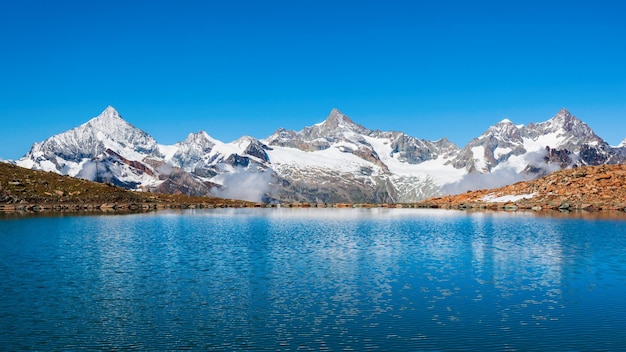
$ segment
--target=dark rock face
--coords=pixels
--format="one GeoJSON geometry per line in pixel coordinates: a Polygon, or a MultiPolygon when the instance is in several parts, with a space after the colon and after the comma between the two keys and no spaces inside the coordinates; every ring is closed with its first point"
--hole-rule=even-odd
{"type": "Polygon", "coordinates": [[[581,160],[584,165],[599,165],[607,163],[608,159],[609,159],[609,155],[606,151],[601,149],[601,147],[596,147],[585,144],[581,148],[580,152],[580,156],[581,160]]]}
{"type": "Polygon", "coordinates": [[[260,159],[264,162],[269,162],[269,157],[266,151],[265,150],[265,146],[261,143],[257,141],[254,141],[250,143],[250,145],[244,150],[244,154],[254,156],[260,159]]]}
{"type": "Polygon", "coordinates": [[[106,155],[110,156],[112,160],[118,160],[123,163],[137,170],[141,173],[143,173],[147,174],[151,176],[155,176],[152,170],[149,168],[144,164],[138,161],[130,160],[127,159],[116,153],[110,149],[107,149],[105,152],[106,155]]]}
{"type": "Polygon", "coordinates": [[[391,146],[392,148],[392,154],[399,153],[400,159],[411,164],[416,164],[433,159],[436,155],[436,151],[423,145],[423,143],[417,143],[416,139],[401,133],[393,142],[391,146]]]}
{"type": "Polygon", "coordinates": [[[214,170],[213,168],[203,167],[198,167],[193,170],[193,174],[200,177],[207,178],[211,178],[217,175],[219,171],[214,170]]]}
{"type": "Polygon", "coordinates": [[[556,149],[551,149],[548,145],[546,148],[546,155],[544,159],[547,164],[557,164],[561,168],[565,168],[572,164],[572,160],[570,156],[572,153],[571,151],[564,149],[560,150],[556,149]]]}
{"type": "Polygon", "coordinates": [[[394,202],[393,186],[385,182],[378,183],[375,187],[359,179],[346,179],[345,175],[338,175],[335,177],[326,177],[331,182],[319,183],[305,182],[294,180],[279,179],[279,183],[283,186],[273,194],[273,198],[295,202],[332,203],[369,203],[374,202],[379,203],[394,202]]]}
{"type": "Polygon", "coordinates": [[[249,158],[245,156],[241,156],[237,154],[231,154],[225,161],[225,163],[229,164],[235,167],[248,167],[250,164],[250,160],[249,158]]]}

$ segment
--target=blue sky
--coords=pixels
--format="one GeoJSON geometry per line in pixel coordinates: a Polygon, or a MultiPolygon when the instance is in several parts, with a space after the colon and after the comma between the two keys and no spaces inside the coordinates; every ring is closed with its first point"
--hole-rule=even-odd
{"type": "Polygon", "coordinates": [[[216,138],[227,142],[245,134],[263,139],[279,127],[297,130],[321,121],[335,107],[369,129],[400,130],[416,137],[435,140],[444,136],[461,146],[504,118],[523,124],[545,121],[565,106],[613,145],[626,137],[626,3],[620,1],[298,1],[137,1],[0,0],[0,158],[11,159],[24,155],[33,143],[74,127],[99,114],[108,105],[114,106],[125,119],[154,136],[161,143],[170,144],[184,139],[189,132],[204,130],[216,138]]]}

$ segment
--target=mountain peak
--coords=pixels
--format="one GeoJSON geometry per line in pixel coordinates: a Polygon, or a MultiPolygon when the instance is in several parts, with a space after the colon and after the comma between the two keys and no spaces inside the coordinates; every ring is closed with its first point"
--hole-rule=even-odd
{"type": "Polygon", "coordinates": [[[216,140],[211,137],[208,133],[202,130],[199,130],[201,131],[189,133],[187,137],[183,143],[188,144],[199,144],[206,145],[204,144],[214,145],[216,141],[216,140]]]}
{"type": "MultiPolygon", "coordinates": [[[[122,118],[118,111],[113,106],[107,106],[99,115],[93,118],[82,125],[86,130],[99,131],[107,135],[117,135],[130,133],[132,130],[140,130],[122,118]]],[[[144,133],[146,132],[140,131],[144,133]]]]}
{"type": "Polygon", "coordinates": [[[343,124],[354,124],[354,122],[340,111],[336,108],[333,108],[328,116],[324,122],[330,124],[334,126],[337,126],[343,124]]]}
{"type": "Polygon", "coordinates": [[[500,139],[501,140],[520,140],[520,131],[518,127],[509,119],[505,118],[496,124],[488,128],[488,130],[478,139],[483,139],[487,137],[500,139]]]}
{"type": "Polygon", "coordinates": [[[564,107],[562,107],[557,114],[558,115],[564,115],[568,116],[567,115],[571,116],[570,112],[564,107]]]}
{"type": "Polygon", "coordinates": [[[123,119],[119,113],[113,106],[110,105],[105,108],[101,114],[96,117],[97,119],[112,120],[123,120],[123,119]]]}
{"type": "Polygon", "coordinates": [[[353,121],[347,116],[337,109],[333,108],[330,113],[325,120],[321,123],[316,125],[316,127],[321,128],[322,131],[338,131],[336,130],[345,131],[352,131],[362,133],[367,129],[353,121]]]}
{"type": "Polygon", "coordinates": [[[562,129],[566,131],[580,130],[579,132],[592,133],[589,128],[585,123],[574,116],[566,109],[562,108],[557,114],[543,124],[549,126],[554,130],[562,129]],[[581,131],[584,129],[586,131],[581,131]]]}
{"type": "Polygon", "coordinates": [[[565,123],[572,120],[572,119],[576,119],[576,118],[572,116],[570,112],[565,108],[562,108],[551,120],[557,121],[558,122],[565,123]]]}

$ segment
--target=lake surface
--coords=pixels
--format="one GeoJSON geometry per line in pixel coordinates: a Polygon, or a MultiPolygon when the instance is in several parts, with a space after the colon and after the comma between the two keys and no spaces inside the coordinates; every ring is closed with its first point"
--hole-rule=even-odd
{"type": "Polygon", "coordinates": [[[71,216],[0,219],[0,350],[140,349],[145,350],[185,349],[208,350],[380,350],[406,351],[429,350],[560,351],[625,350],[626,334],[626,220],[599,220],[543,218],[524,213],[467,213],[451,211],[404,209],[218,209],[111,216],[71,216]]]}

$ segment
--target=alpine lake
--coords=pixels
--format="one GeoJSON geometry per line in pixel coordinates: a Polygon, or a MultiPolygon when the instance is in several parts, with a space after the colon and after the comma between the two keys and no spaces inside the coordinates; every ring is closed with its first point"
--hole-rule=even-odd
{"type": "Polygon", "coordinates": [[[228,350],[271,351],[281,350],[482,351],[626,351],[626,215],[591,219],[574,215],[550,216],[520,212],[468,212],[445,210],[377,209],[216,209],[169,211],[122,215],[57,215],[25,217],[0,214],[0,350],[228,350]]]}

